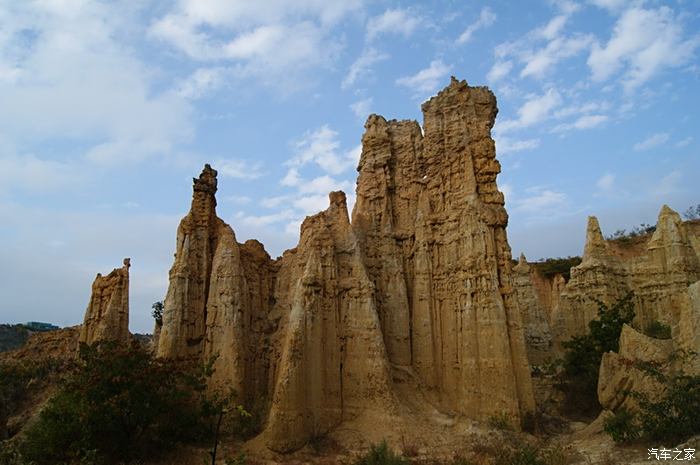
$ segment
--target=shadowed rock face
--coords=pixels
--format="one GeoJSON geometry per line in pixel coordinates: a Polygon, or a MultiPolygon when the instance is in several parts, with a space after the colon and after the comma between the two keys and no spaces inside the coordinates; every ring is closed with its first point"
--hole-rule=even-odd
{"type": "Polygon", "coordinates": [[[500,170],[490,133],[497,111],[495,97],[487,88],[473,88],[454,79],[449,86],[423,105],[425,123],[388,121],[374,114],[367,119],[357,187],[357,202],[350,222],[343,192],[330,193],[330,208],[303,221],[299,245],[273,261],[256,240],[238,244],[231,228],[215,216],[216,171],[207,166],[195,182],[192,209],[179,225],[175,262],[172,268],[158,350],[162,357],[216,358],[211,388],[234,387],[243,399],[267,398],[267,424],[262,436],[269,448],[285,452],[365,411],[394,414],[411,391],[394,392],[392,370],[412,371],[419,381],[414,396],[429,399],[438,410],[483,419],[498,413],[510,414],[515,422],[534,407],[521,320],[512,285],[509,248],[505,232],[507,217],[495,180],[500,170]]]}
{"type": "Polygon", "coordinates": [[[92,285],[92,291],[90,301],[86,310],[83,324],[80,329],[79,343],[92,344],[99,341],[114,341],[120,343],[126,343],[130,340],[129,325],[129,275],[130,259],[125,258],[123,267],[115,269],[105,277],[98,273],[92,285]]]}

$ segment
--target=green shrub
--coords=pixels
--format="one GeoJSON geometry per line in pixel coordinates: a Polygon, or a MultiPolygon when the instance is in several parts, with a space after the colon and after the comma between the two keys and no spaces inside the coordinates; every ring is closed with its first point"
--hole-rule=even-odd
{"type": "Polygon", "coordinates": [[[585,335],[575,337],[562,344],[566,350],[563,361],[563,371],[559,380],[558,386],[564,393],[566,397],[565,403],[570,413],[577,413],[590,415],[599,413],[600,408],[597,397],[598,374],[602,356],[607,351],[619,351],[619,339],[623,325],[632,321],[634,317],[633,294],[629,293],[609,307],[602,302],[598,302],[598,318],[589,322],[589,332],[585,335]]]}
{"type": "Polygon", "coordinates": [[[549,278],[553,277],[558,274],[561,274],[568,282],[570,278],[570,268],[580,265],[582,258],[578,256],[571,256],[563,258],[551,258],[537,262],[533,264],[538,272],[542,275],[549,278]]]}
{"type": "Polygon", "coordinates": [[[671,339],[671,327],[665,324],[658,321],[654,321],[648,325],[645,330],[645,334],[648,336],[659,339],[671,339]]]}
{"type": "Polygon", "coordinates": [[[81,345],[79,365],[65,378],[58,392],[42,410],[37,420],[28,430],[20,447],[24,460],[38,465],[87,461],[91,463],[113,463],[157,455],[176,444],[205,440],[211,433],[212,405],[204,395],[205,376],[202,370],[186,369],[182,363],[151,358],[148,352],[137,344],[122,348],[109,342],[91,346],[81,345]]]}
{"type": "Polygon", "coordinates": [[[528,443],[520,443],[513,449],[503,449],[496,458],[495,465],[566,465],[573,463],[573,459],[568,451],[561,446],[555,445],[545,448],[538,447],[528,443]]]}
{"type": "Polygon", "coordinates": [[[604,424],[604,431],[610,435],[615,442],[620,443],[628,442],[638,438],[640,434],[640,427],[636,420],[635,415],[630,411],[624,408],[620,408],[613,416],[605,419],[604,424]]]}
{"type": "Polygon", "coordinates": [[[372,445],[367,454],[359,458],[355,463],[357,465],[408,465],[410,462],[406,459],[394,453],[387,445],[386,441],[382,441],[379,445],[372,445]]]}

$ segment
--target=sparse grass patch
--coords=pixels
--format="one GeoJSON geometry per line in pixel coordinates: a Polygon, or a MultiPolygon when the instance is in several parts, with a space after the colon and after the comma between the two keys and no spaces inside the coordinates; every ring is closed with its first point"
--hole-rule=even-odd
{"type": "Polygon", "coordinates": [[[410,461],[394,453],[389,447],[385,441],[383,441],[378,445],[372,445],[367,454],[359,458],[355,463],[355,465],[409,465],[410,461]]]}

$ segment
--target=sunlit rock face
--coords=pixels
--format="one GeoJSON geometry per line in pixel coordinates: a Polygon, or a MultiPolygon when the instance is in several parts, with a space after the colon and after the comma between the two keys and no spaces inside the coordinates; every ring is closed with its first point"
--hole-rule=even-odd
{"type": "Polygon", "coordinates": [[[178,228],[177,243],[158,346],[159,356],[215,360],[210,389],[234,388],[243,400],[266,399],[267,421],[261,439],[273,450],[288,451],[362,413],[398,414],[408,395],[426,401],[443,411],[483,420],[495,414],[509,414],[515,424],[534,407],[522,322],[511,277],[511,255],[505,231],[508,217],[495,179],[500,170],[491,133],[497,111],[495,96],[488,90],[453,79],[450,85],[423,105],[424,127],[413,121],[390,121],[372,114],[366,122],[352,222],[343,192],[331,192],[328,209],[303,221],[299,245],[273,261],[256,240],[239,245],[231,228],[215,215],[216,171],[208,166],[194,182],[193,206],[178,228]],[[418,379],[417,388],[397,390],[392,376],[397,369],[418,379]]]}
{"type": "Polygon", "coordinates": [[[79,334],[79,343],[91,344],[101,341],[111,341],[119,343],[127,343],[130,339],[131,335],[129,331],[129,275],[130,259],[126,258],[123,263],[123,267],[115,269],[104,277],[98,273],[92,285],[92,290],[90,299],[79,334]]]}

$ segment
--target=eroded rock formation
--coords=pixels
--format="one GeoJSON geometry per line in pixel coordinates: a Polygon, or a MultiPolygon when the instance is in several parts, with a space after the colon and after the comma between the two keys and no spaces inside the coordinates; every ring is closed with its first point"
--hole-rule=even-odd
{"type": "Polygon", "coordinates": [[[178,228],[175,262],[172,268],[158,347],[159,356],[216,359],[212,389],[234,387],[243,399],[267,398],[267,423],[261,438],[275,451],[289,451],[364,411],[394,413],[410,390],[398,395],[393,386],[392,371],[411,372],[418,380],[416,397],[427,398],[438,410],[484,420],[495,414],[509,414],[515,424],[534,407],[522,322],[512,283],[510,250],[505,231],[507,216],[495,180],[500,170],[490,132],[497,113],[495,97],[487,88],[473,88],[454,79],[449,86],[423,105],[424,128],[411,121],[390,121],[373,114],[367,120],[360,163],[356,205],[350,222],[343,192],[330,193],[330,208],[303,221],[299,245],[274,261],[255,240],[239,245],[231,228],[215,215],[216,171],[207,165],[194,183],[193,206],[178,228]]]}
{"type": "MultiPolygon", "coordinates": [[[[528,264],[524,254],[521,254],[518,264],[513,269],[513,281],[523,321],[528,358],[531,365],[539,365],[548,361],[552,356],[552,338],[548,313],[543,301],[547,301],[541,296],[549,296],[555,293],[545,290],[545,281],[533,267],[528,264]],[[539,283],[539,290],[535,284],[539,283]]],[[[552,283],[558,283],[560,279],[553,279],[552,283]]]]}
{"type": "Polygon", "coordinates": [[[92,344],[99,341],[114,341],[120,343],[126,343],[130,340],[129,325],[129,276],[130,258],[124,258],[123,267],[115,269],[105,277],[98,273],[92,285],[91,297],[85,313],[83,325],[81,326],[79,338],[80,343],[92,344]]]}
{"type": "MultiPolygon", "coordinates": [[[[678,214],[664,205],[659,214],[656,229],[647,240],[632,247],[604,239],[597,219],[591,216],[588,223],[585,247],[582,264],[571,269],[571,279],[561,293],[559,305],[553,309],[552,328],[557,344],[587,331],[587,323],[597,316],[598,300],[609,305],[630,292],[634,293],[635,326],[643,329],[655,321],[671,326],[674,339],[680,334],[681,308],[687,308],[689,286],[700,279],[700,257],[693,245],[696,238],[689,225],[682,222],[678,214]]],[[[688,314],[684,317],[691,320],[695,317],[688,314]]]]}

